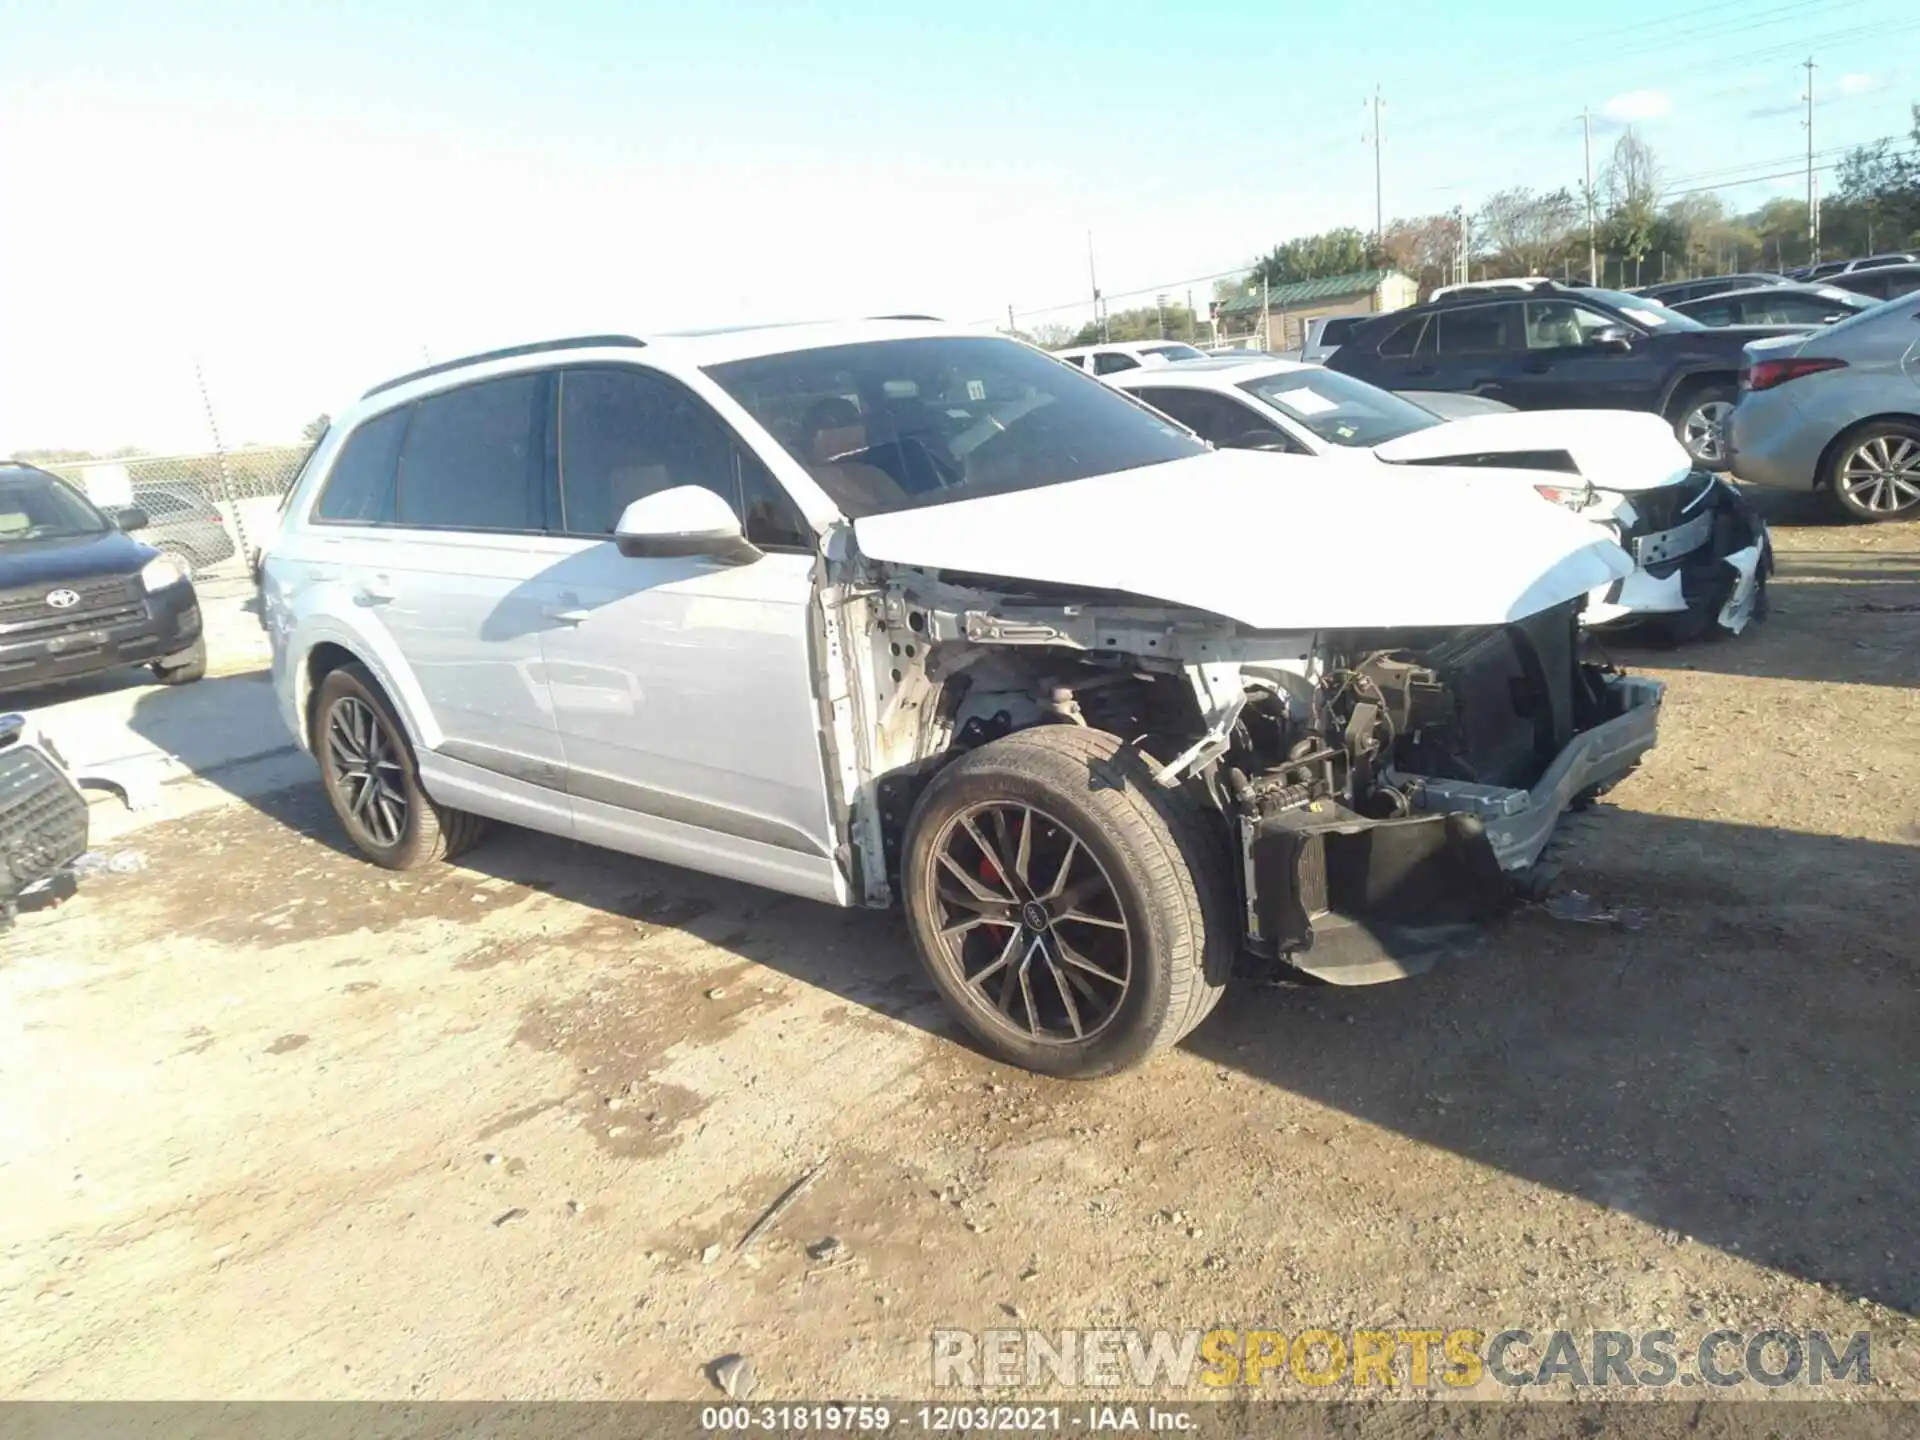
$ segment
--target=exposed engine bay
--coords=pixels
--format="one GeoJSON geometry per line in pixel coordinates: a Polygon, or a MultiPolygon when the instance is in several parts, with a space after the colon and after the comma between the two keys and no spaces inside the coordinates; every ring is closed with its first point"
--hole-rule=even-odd
{"type": "Polygon", "coordinates": [[[1619,780],[1652,744],[1661,686],[1579,659],[1579,599],[1502,626],[1277,634],[1252,632],[1212,617],[1113,596],[1071,601],[971,594],[950,575],[889,587],[877,640],[879,736],[892,753],[874,757],[890,880],[898,836],[913,793],[949,757],[1036,724],[1082,725],[1121,737],[1156,762],[1158,783],[1186,794],[1229,849],[1248,949],[1337,983],[1370,983],[1424,970],[1450,939],[1507,906],[1546,846],[1560,813],[1619,780]]]}

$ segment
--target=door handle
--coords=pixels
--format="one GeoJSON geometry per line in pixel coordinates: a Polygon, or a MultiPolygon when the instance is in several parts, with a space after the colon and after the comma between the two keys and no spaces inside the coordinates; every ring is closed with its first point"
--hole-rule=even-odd
{"type": "Polygon", "coordinates": [[[1411,367],[1405,374],[1411,376],[1430,376],[1436,373],[1436,366],[1428,366],[1411,367]]]}
{"type": "Polygon", "coordinates": [[[591,611],[579,608],[547,606],[542,609],[547,618],[565,625],[576,626],[591,618],[591,611]]]}
{"type": "Polygon", "coordinates": [[[1551,361],[1541,360],[1534,360],[1526,363],[1522,368],[1527,374],[1546,374],[1552,369],[1551,361]]]}
{"type": "Polygon", "coordinates": [[[356,598],[366,604],[386,604],[397,598],[390,581],[384,574],[364,579],[356,588],[356,598]]]}

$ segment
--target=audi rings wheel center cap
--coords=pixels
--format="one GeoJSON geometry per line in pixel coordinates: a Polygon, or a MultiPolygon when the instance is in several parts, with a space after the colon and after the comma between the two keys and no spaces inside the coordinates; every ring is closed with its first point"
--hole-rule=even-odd
{"type": "Polygon", "coordinates": [[[1021,908],[1021,919],[1024,926],[1033,932],[1044,932],[1049,926],[1051,917],[1045,906],[1036,901],[1028,901],[1021,908]]]}

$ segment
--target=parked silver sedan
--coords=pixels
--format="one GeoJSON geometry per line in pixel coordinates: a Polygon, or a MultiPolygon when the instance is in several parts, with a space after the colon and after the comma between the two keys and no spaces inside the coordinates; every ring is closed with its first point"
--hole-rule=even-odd
{"type": "Polygon", "coordinates": [[[1844,513],[1855,519],[1877,521],[1920,516],[1920,293],[1891,300],[1847,320],[1806,335],[1767,338],[1747,344],[1740,398],[1727,427],[1733,473],[1740,479],[1763,486],[1800,490],[1825,490],[1844,513]]]}

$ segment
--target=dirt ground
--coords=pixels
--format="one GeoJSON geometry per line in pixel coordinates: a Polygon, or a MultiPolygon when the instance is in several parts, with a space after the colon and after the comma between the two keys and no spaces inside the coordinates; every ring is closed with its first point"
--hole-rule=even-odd
{"type": "Polygon", "coordinates": [[[949,1027],[892,917],[832,910],[524,833],[499,832],[463,865],[395,878],[353,859],[312,783],[148,828],[119,840],[146,868],[89,877],[79,898],[0,939],[0,1392],[17,1397],[714,1397],[706,1364],[731,1351],[752,1357],[763,1397],[926,1396],[934,1327],[1518,1327],[1872,1331],[1875,1397],[1920,1397],[1920,1128],[1920,525],[1851,528],[1777,499],[1774,615],[1741,639],[1619,659],[1671,682],[1658,751],[1586,823],[1563,883],[1639,920],[1638,929],[1518,912],[1460,962],[1414,981],[1363,990],[1247,985],[1182,1047],[1141,1072],[1094,1085],[1043,1081],[982,1060],[949,1027]],[[748,1249],[737,1242],[782,1190],[824,1160],[819,1180],[748,1249]]]}

